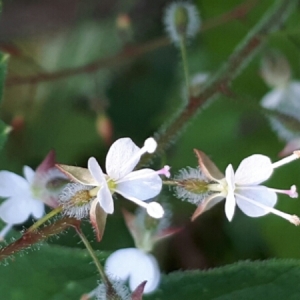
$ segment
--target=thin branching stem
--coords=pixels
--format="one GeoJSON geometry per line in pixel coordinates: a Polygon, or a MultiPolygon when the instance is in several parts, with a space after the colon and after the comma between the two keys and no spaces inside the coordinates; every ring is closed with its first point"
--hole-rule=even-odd
{"type": "Polygon", "coordinates": [[[27,231],[28,232],[34,231],[35,230],[47,221],[62,211],[62,207],[60,206],[58,206],[43,217],[34,223],[27,231]]]}
{"type": "MultiPolygon", "coordinates": [[[[28,76],[11,76],[6,81],[6,86],[13,86],[27,84],[37,84],[43,82],[49,82],[83,74],[90,74],[106,68],[110,68],[121,65],[129,60],[164,47],[172,45],[170,41],[167,37],[161,37],[159,38],[136,46],[125,48],[117,54],[94,61],[86,65],[81,66],[49,73],[47,72],[41,72],[28,76]]],[[[204,23],[200,31],[203,32],[219,26],[230,21],[244,18],[258,2],[257,0],[246,0],[231,10],[211,19],[204,23]]]]}
{"type": "Polygon", "coordinates": [[[91,245],[86,237],[83,233],[80,228],[76,228],[76,231],[79,236],[84,244],[86,248],[94,262],[102,280],[105,284],[106,286],[110,286],[110,283],[108,279],[100,262],[99,261],[97,256],[91,245]]]}
{"type": "Polygon", "coordinates": [[[228,91],[231,83],[260,51],[266,42],[266,37],[273,32],[282,26],[291,13],[295,10],[298,0],[277,0],[273,6],[262,18],[235,49],[230,57],[202,89],[201,93],[196,97],[190,97],[188,104],[181,109],[170,122],[164,125],[155,136],[158,146],[154,156],[144,155],[138,166],[147,165],[151,162],[153,157],[161,156],[176,140],[191,121],[199,112],[205,103],[207,103],[223,93],[228,91]]]}

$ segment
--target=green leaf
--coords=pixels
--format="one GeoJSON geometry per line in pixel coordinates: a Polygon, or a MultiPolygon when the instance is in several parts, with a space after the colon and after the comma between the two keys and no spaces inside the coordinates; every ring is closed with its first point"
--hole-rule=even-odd
{"type": "MultiPolygon", "coordinates": [[[[3,94],[4,86],[6,75],[7,67],[7,63],[9,56],[8,54],[3,54],[1,51],[0,53],[0,101],[2,100],[3,94]]],[[[1,8],[1,3],[0,6],[1,8]]]]}
{"type": "Polygon", "coordinates": [[[7,125],[2,121],[0,119],[0,148],[1,150],[7,138],[7,136],[11,129],[11,127],[7,125]]]}
{"type": "MultiPolygon", "coordinates": [[[[36,251],[29,250],[25,255],[18,256],[13,260],[8,260],[6,265],[0,265],[0,272],[1,282],[0,289],[1,299],[18,300],[36,299],[51,300],[79,299],[82,294],[87,293],[94,289],[100,279],[92,260],[86,250],[56,246],[43,245],[40,250],[36,251]]],[[[107,253],[102,252],[98,254],[100,261],[107,257],[107,253]]]]}
{"type": "Polygon", "coordinates": [[[158,300],[163,299],[174,300],[184,299],[195,300],[205,300],[212,299],[216,300],[249,299],[270,299],[274,300],[278,299],[300,299],[300,288],[299,284],[300,274],[300,260],[270,260],[259,262],[242,262],[220,268],[207,271],[198,271],[176,272],[164,277],[159,290],[150,296],[144,298],[147,300],[153,299],[158,300]]]}

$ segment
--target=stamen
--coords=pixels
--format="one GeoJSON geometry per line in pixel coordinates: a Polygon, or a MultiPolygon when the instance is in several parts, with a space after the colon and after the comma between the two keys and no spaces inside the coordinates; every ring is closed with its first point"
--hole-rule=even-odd
{"type": "Polygon", "coordinates": [[[13,226],[12,224],[7,224],[0,232],[0,241],[3,241],[5,236],[6,236],[6,234],[10,231],[13,226]]]}
{"type": "Polygon", "coordinates": [[[158,219],[163,217],[164,213],[164,211],[162,207],[159,203],[155,202],[151,202],[150,204],[149,202],[147,209],[147,213],[153,218],[158,219]]]}
{"type": "Polygon", "coordinates": [[[239,193],[239,197],[240,197],[252,204],[257,206],[269,212],[270,213],[272,213],[287,220],[291,223],[297,226],[300,225],[300,221],[299,217],[295,215],[291,215],[278,210],[273,208],[274,207],[269,207],[265,205],[253,200],[246,197],[240,194],[239,193]]]}
{"type": "Polygon", "coordinates": [[[122,166],[123,170],[127,165],[132,163],[132,161],[135,161],[138,156],[139,160],[143,154],[147,153],[147,152],[151,154],[152,153],[156,150],[157,144],[154,138],[149,138],[145,140],[144,145],[141,149],[134,154],[133,157],[132,157],[126,162],[125,166],[122,166]]]}
{"type": "Polygon", "coordinates": [[[293,151],[295,152],[291,155],[282,159],[279,161],[272,164],[272,165],[274,169],[283,165],[291,162],[295,160],[300,158],[300,152],[299,150],[297,151],[293,151]]]}
{"type": "Polygon", "coordinates": [[[146,208],[147,212],[151,217],[156,218],[160,218],[164,215],[164,211],[162,207],[159,203],[155,202],[148,203],[138,199],[131,197],[127,199],[133,202],[142,207],[146,208]]]}
{"type": "Polygon", "coordinates": [[[162,169],[157,171],[157,174],[162,175],[163,175],[168,178],[170,178],[171,175],[169,171],[171,167],[167,165],[165,165],[162,169]]]}
{"type": "Polygon", "coordinates": [[[145,149],[145,151],[151,154],[152,153],[154,153],[157,147],[157,142],[153,139],[155,138],[150,138],[146,139],[144,143],[144,147],[141,149],[145,149]]]}
{"type": "Polygon", "coordinates": [[[285,194],[292,198],[297,198],[298,196],[297,190],[295,185],[294,185],[292,186],[291,186],[290,190],[281,190],[277,189],[269,188],[268,189],[273,191],[277,193],[285,194]]]}

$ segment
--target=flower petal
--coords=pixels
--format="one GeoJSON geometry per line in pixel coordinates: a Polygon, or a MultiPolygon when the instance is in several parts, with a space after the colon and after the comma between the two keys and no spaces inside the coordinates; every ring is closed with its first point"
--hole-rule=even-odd
{"type": "Polygon", "coordinates": [[[215,194],[210,195],[203,200],[204,201],[200,203],[195,211],[192,216],[191,219],[193,221],[204,212],[208,210],[218,203],[224,199],[224,196],[219,193],[213,193],[215,194]]]}
{"type": "Polygon", "coordinates": [[[30,188],[28,182],[22,177],[14,173],[7,171],[0,171],[0,196],[3,197],[17,196],[17,195],[21,196],[25,194],[29,194],[30,192],[30,188]]]}
{"type": "Polygon", "coordinates": [[[159,175],[154,170],[150,169],[144,169],[132,172],[123,178],[121,181],[117,182],[117,187],[116,185],[115,191],[120,194],[124,197],[128,199],[135,198],[143,201],[154,197],[158,195],[162,188],[162,181],[159,175]]]}
{"type": "Polygon", "coordinates": [[[105,269],[108,276],[112,278],[117,277],[122,281],[126,281],[129,277],[129,285],[132,291],[143,281],[147,280],[144,292],[149,293],[153,291],[157,287],[160,280],[160,274],[159,270],[158,265],[155,259],[152,255],[143,253],[142,251],[135,248],[129,248],[125,249],[121,249],[116,251],[107,258],[105,265],[105,269]]]}
{"type": "Polygon", "coordinates": [[[235,183],[238,185],[255,185],[260,183],[268,179],[272,175],[273,171],[272,163],[270,159],[266,155],[255,154],[244,159],[240,164],[235,174],[235,183]]]}
{"type": "Polygon", "coordinates": [[[5,222],[9,224],[20,224],[26,221],[29,217],[31,213],[30,207],[27,204],[27,199],[22,199],[19,197],[12,197],[5,201],[0,205],[0,218],[5,222]]]}
{"type": "Polygon", "coordinates": [[[136,261],[136,257],[139,257],[140,252],[141,251],[135,248],[127,248],[125,249],[120,249],[112,253],[107,259],[105,263],[105,270],[108,276],[111,278],[118,277],[115,279],[119,279],[122,281],[126,281],[129,276],[134,268],[134,264],[136,261]]]}
{"type": "Polygon", "coordinates": [[[80,183],[84,185],[95,186],[97,185],[97,182],[93,177],[88,169],[79,167],[71,166],[60,164],[58,164],[54,165],[64,174],[73,181],[76,182],[80,183]]]}
{"type": "Polygon", "coordinates": [[[277,107],[285,96],[285,89],[280,88],[271,91],[264,96],[261,101],[261,105],[265,108],[269,109],[273,109],[277,107]]]}
{"type": "Polygon", "coordinates": [[[31,168],[28,166],[24,166],[23,169],[23,173],[25,178],[28,182],[31,185],[33,181],[35,175],[35,171],[31,168]]]}
{"type": "Polygon", "coordinates": [[[229,221],[231,221],[233,217],[235,210],[236,203],[234,195],[234,188],[235,190],[234,181],[234,173],[231,163],[226,169],[225,173],[226,177],[227,187],[227,193],[225,205],[225,213],[229,221]]]}
{"type": "Polygon", "coordinates": [[[45,211],[44,207],[44,203],[41,201],[33,199],[30,200],[32,201],[28,201],[27,204],[27,205],[30,209],[31,213],[35,219],[39,219],[43,216],[45,211]]]}
{"type": "Polygon", "coordinates": [[[268,214],[269,212],[268,210],[258,206],[253,203],[247,201],[245,198],[249,199],[263,205],[267,207],[274,207],[277,201],[277,194],[273,191],[264,186],[256,186],[254,187],[249,187],[237,188],[235,194],[238,207],[247,215],[251,217],[259,217],[268,214]]]}
{"type": "Polygon", "coordinates": [[[121,138],[114,142],[110,148],[106,157],[106,172],[112,179],[117,180],[123,177],[132,171],[140,160],[140,155],[138,155],[140,148],[129,138],[121,138]]]}
{"type": "Polygon", "coordinates": [[[106,219],[107,215],[102,208],[97,200],[98,199],[94,199],[91,205],[90,212],[90,219],[91,223],[95,230],[96,234],[97,241],[100,242],[103,236],[105,228],[106,223],[106,219]]]}
{"type": "Polygon", "coordinates": [[[107,185],[106,181],[104,181],[103,184],[97,194],[97,198],[99,202],[100,205],[107,214],[112,214],[114,211],[114,204],[112,196],[110,191],[107,185]]]}
{"type": "Polygon", "coordinates": [[[216,166],[205,153],[199,150],[195,149],[194,150],[194,151],[198,159],[199,166],[201,170],[208,179],[215,181],[222,179],[224,176],[221,172],[216,166]]]}
{"type": "Polygon", "coordinates": [[[146,280],[147,282],[145,286],[144,291],[145,294],[153,292],[158,286],[160,281],[160,272],[159,267],[155,258],[150,254],[141,253],[138,262],[129,279],[129,284],[131,291],[135,290],[137,286],[141,283],[146,280]]]}
{"type": "Polygon", "coordinates": [[[102,170],[96,159],[94,157],[90,157],[88,161],[88,169],[92,175],[93,177],[100,186],[106,181],[102,170]]]}

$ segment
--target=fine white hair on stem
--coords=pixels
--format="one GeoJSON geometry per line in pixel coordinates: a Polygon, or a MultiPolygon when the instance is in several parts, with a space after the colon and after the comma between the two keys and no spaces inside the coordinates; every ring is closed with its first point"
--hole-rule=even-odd
{"type": "Polygon", "coordinates": [[[96,197],[91,197],[88,192],[90,190],[94,187],[88,186],[77,183],[71,183],[66,186],[58,197],[59,203],[63,208],[63,213],[70,217],[74,217],[77,219],[81,219],[87,217],[89,214],[90,209],[92,200],[96,197]]]}
{"type": "Polygon", "coordinates": [[[180,41],[182,37],[187,38],[191,38],[195,36],[199,29],[201,24],[199,13],[196,7],[192,4],[188,2],[178,1],[179,2],[174,2],[169,5],[165,10],[164,19],[165,30],[167,33],[170,39],[175,45],[179,45],[180,41]],[[187,18],[185,26],[185,32],[180,33],[178,27],[179,24],[176,24],[176,15],[179,10],[184,10],[186,14],[187,18]]]}
{"type": "MultiPolygon", "coordinates": [[[[110,279],[113,286],[113,288],[117,295],[114,296],[118,296],[118,299],[125,300],[131,300],[131,294],[128,287],[121,282],[116,279],[111,279],[113,278],[110,279]]],[[[112,299],[107,297],[107,286],[106,288],[105,284],[101,283],[96,289],[96,299],[99,300],[103,300],[112,299]]]]}

